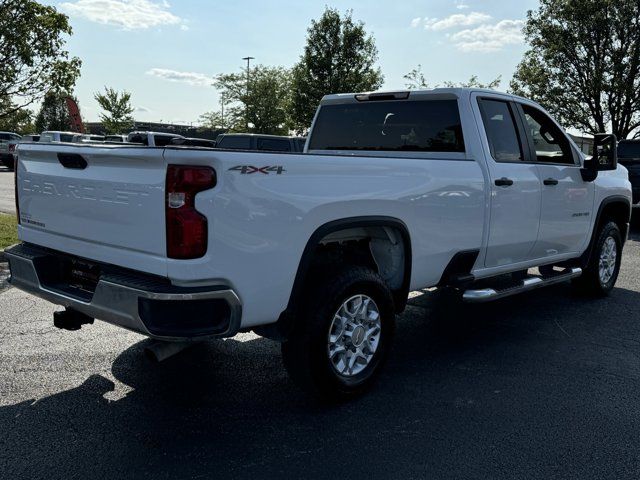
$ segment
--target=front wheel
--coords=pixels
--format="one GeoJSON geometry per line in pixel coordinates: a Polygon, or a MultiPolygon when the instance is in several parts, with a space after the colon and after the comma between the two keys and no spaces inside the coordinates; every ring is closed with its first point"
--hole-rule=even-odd
{"type": "Polygon", "coordinates": [[[291,337],[282,345],[283,362],[291,377],[308,392],[327,399],[345,399],[361,392],[373,383],[386,359],[393,338],[395,315],[391,292],[377,273],[363,267],[351,267],[332,277],[328,277],[317,286],[309,289],[304,297],[304,306],[296,319],[291,337]]]}
{"type": "Polygon", "coordinates": [[[600,230],[589,263],[580,278],[576,279],[574,283],[580,291],[596,296],[606,296],[614,287],[618,277],[621,263],[622,249],[622,236],[619,228],[615,222],[607,222],[600,230]]]}

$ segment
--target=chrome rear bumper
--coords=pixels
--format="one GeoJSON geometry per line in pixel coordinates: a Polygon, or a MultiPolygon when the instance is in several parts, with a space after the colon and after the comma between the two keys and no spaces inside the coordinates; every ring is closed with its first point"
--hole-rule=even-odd
{"type": "Polygon", "coordinates": [[[51,302],[80,312],[91,317],[161,340],[180,341],[234,336],[240,328],[242,306],[238,296],[232,289],[222,286],[193,289],[176,287],[148,276],[110,266],[101,274],[94,292],[86,297],[75,295],[63,285],[46,281],[52,261],[68,257],[64,254],[21,243],[4,251],[12,272],[9,281],[13,286],[51,302]]]}

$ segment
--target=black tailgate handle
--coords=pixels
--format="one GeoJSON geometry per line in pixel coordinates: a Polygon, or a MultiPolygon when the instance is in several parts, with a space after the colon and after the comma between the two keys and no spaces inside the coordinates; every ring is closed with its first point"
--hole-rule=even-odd
{"type": "Polygon", "coordinates": [[[76,169],[85,169],[88,165],[86,160],[82,156],[78,154],[62,153],[57,153],[58,160],[65,168],[76,169]]]}

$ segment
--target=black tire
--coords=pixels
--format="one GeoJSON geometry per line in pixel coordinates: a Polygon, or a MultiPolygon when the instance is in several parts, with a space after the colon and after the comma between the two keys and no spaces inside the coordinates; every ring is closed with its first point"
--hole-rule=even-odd
{"type": "Polygon", "coordinates": [[[392,295],[388,287],[378,274],[367,268],[361,267],[350,267],[335,275],[325,277],[307,290],[302,301],[303,305],[295,321],[292,333],[282,345],[282,352],[284,364],[291,378],[307,392],[324,400],[346,400],[361,393],[371,386],[377,377],[388,355],[395,329],[395,315],[392,295]],[[371,359],[361,372],[353,375],[343,375],[338,372],[329,358],[329,333],[335,316],[343,304],[356,295],[365,295],[372,299],[379,312],[380,324],[380,334],[376,349],[371,359]]]}
{"type": "Polygon", "coordinates": [[[591,296],[602,297],[608,295],[614,287],[618,277],[621,263],[623,245],[621,231],[615,222],[606,222],[601,227],[597,233],[596,241],[588,265],[584,270],[582,276],[572,282],[580,293],[584,293],[591,296]],[[610,238],[615,244],[616,255],[615,262],[612,274],[608,279],[603,279],[600,274],[600,258],[610,238]]]}

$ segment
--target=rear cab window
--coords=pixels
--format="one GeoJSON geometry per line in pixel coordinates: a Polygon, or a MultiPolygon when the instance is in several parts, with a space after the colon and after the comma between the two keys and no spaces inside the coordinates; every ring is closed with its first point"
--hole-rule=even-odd
{"type": "Polygon", "coordinates": [[[171,144],[172,140],[175,138],[181,138],[176,136],[168,135],[154,135],[154,142],[156,147],[163,147],[171,144]]]}
{"type": "Polygon", "coordinates": [[[251,137],[239,136],[226,136],[219,140],[218,145],[217,143],[218,148],[227,149],[234,149],[251,150],[251,137]]]}
{"type": "Polygon", "coordinates": [[[287,139],[258,138],[257,145],[258,150],[268,151],[272,151],[291,152],[291,142],[287,139]]]}
{"type": "Polygon", "coordinates": [[[310,140],[309,150],[404,152],[440,152],[463,153],[465,148],[457,99],[371,101],[341,104],[329,104],[322,106],[317,116],[310,140]]]}

